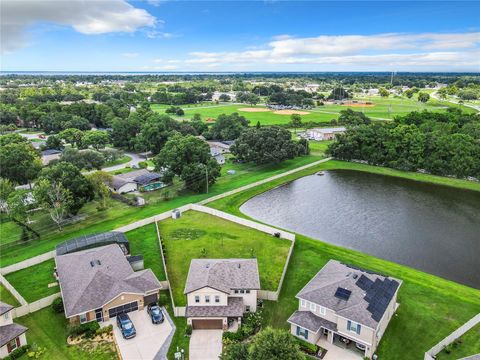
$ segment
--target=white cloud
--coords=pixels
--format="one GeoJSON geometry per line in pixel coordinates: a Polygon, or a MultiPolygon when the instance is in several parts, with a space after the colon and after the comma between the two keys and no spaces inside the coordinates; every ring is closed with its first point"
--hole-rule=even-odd
{"type": "Polygon", "coordinates": [[[127,53],[122,53],[123,58],[124,57],[131,58],[135,58],[139,56],[141,54],[134,52],[125,52],[127,53]]]}
{"type": "Polygon", "coordinates": [[[70,26],[79,33],[90,35],[117,32],[131,33],[143,27],[155,27],[158,22],[156,18],[143,9],[136,8],[124,0],[104,0],[100,1],[68,0],[61,1],[49,0],[1,0],[1,14],[2,52],[9,52],[21,47],[28,45],[29,41],[27,31],[30,26],[40,23],[51,23],[66,26],[70,26]]]}
{"type": "Polygon", "coordinates": [[[432,68],[453,69],[459,68],[480,69],[480,32],[475,32],[463,33],[437,34],[432,33],[414,34],[343,35],[339,36],[322,36],[306,38],[296,38],[286,35],[277,36],[261,49],[248,50],[235,52],[189,52],[190,58],[185,61],[186,64],[195,65],[221,64],[230,67],[258,68],[264,65],[265,69],[272,65],[314,64],[345,69],[385,69],[394,67],[400,69],[432,68]]]}
{"type": "Polygon", "coordinates": [[[158,38],[163,39],[168,39],[178,37],[179,35],[167,32],[163,32],[155,30],[149,30],[147,31],[146,32],[146,36],[149,38],[154,39],[158,38]]]}

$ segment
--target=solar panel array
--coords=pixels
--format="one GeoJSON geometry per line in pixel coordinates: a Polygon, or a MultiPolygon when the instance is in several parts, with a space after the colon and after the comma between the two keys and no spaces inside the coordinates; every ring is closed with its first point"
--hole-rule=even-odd
{"type": "Polygon", "coordinates": [[[374,281],[363,275],[357,280],[356,285],[366,292],[364,299],[369,303],[367,310],[371,313],[374,320],[378,322],[380,321],[384,313],[396,291],[399,286],[399,282],[387,278],[383,280],[379,279],[378,278],[374,281]]]}
{"type": "Polygon", "coordinates": [[[350,290],[344,288],[338,287],[334,296],[342,300],[348,301],[347,300],[350,298],[351,292],[350,290]]]}
{"type": "Polygon", "coordinates": [[[56,246],[56,255],[62,255],[90,248],[106,245],[114,243],[121,244],[126,248],[128,252],[129,246],[128,241],[123,233],[119,232],[107,232],[105,233],[95,234],[79,237],[65,242],[56,246]]]}

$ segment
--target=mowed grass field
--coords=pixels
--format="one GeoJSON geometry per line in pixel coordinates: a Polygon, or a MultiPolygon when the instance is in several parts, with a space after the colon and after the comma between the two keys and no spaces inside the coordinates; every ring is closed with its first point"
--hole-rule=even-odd
{"type": "Polygon", "coordinates": [[[160,232],[164,245],[168,275],[174,299],[176,306],[186,306],[186,297],[183,293],[190,265],[191,259],[202,258],[222,259],[229,258],[257,258],[262,289],[275,291],[278,286],[291,243],[289,240],[281,239],[254,229],[207,214],[193,211],[183,212],[181,219],[167,219],[158,223],[160,232]]]}
{"type": "MultiPolygon", "coordinates": [[[[323,106],[319,106],[307,111],[309,114],[301,115],[303,122],[311,122],[328,123],[333,119],[337,119],[341,110],[350,108],[356,111],[361,111],[371,118],[379,120],[390,120],[399,115],[405,115],[413,111],[420,111],[424,110],[437,111],[444,111],[450,106],[459,107],[466,112],[474,112],[474,110],[465,106],[457,105],[432,99],[426,103],[418,102],[415,98],[409,99],[405,97],[391,97],[387,98],[375,97],[361,97],[353,99],[365,102],[372,102],[375,106],[350,106],[331,104],[327,104],[323,106]]],[[[250,120],[250,125],[255,126],[259,121],[261,125],[279,125],[291,123],[290,115],[285,115],[275,114],[274,111],[262,112],[252,112],[241,110],[247,108],[266,108],[260,105],[252,106],[245,104],[238,104],[224,103],[220,104],[208,103],[204,103],[194,106],[190,105],[180,106],[184,111],[186,115],[180,117],[174,116],[177,120],[191,119],[196,112],[201,115],[204,121],[210,118],[214,119],[223,114],[230,114],[236,112],[250,120]]],[[[160,113],[164,114],[168,105],[153,104],[152,109],[160,113]]]]}

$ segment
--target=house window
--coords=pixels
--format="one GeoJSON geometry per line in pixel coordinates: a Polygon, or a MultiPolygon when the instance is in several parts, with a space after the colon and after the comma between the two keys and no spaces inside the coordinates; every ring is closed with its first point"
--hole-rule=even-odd
{"type": "Polygon", "coordinates": [[[4,314],[4,319],[7,320],[9,319],[9,312],[8,312],[4,314]]]}
{"type": "Polygon", "coordinates": [[[305,300],[301,299],[301,307],[306,307],[307,306],[307,302],[305,300]]]}
{"type": "Polygon", "coordinates": [[[245,293],[249,294],[250,292],[250,290],[245,290],[245,293]]]}
{"type": "Polygon", "coordinates": [[[297,336],[302,337],[305,339],[308,339],[308,330],[302,328],[298,326],[297,325],[297,330],[296,332],[297,336]]]}
{"type": "Polygon", "coordinates": [[[84,323],[87,322],[87,317],[86,313],[81,314],[79,315],[80,323],[84,323]]]}
{"type": "Polygon", "coordinates": [[[319,312],[321,315],[325,315],[326,313],[326,308],[322,306],[319,306],[319,312]]]}
{"type": "Polygon", "coordinates": [[[315,312],[316,306],[314,303],[310,303],[310,311],[315,312]]]}
{"type": "Polygon", "coordinates": [[[246,305],[245,310],[246,312],[250,312],[250,306],[248,305],[246,305]]]}
{"type": "Polygon", "coordinates": [[[357,323],[353,322],[349,320],[347,322],[347,330],[352,331],[350,332],[355,332],[356,334],[360,334],[361,330],[361,325],[357,323]]]}
{"type": "Polygon", "coordinates": [[[239,290],[234,290],[234,293],[237,294],[239,293],[239,290]]]}
{"type": "Polygon", "coordinates": [[[244,290],[240,290],[240,293],[243,294],[244,294],[245,291],[244,290]]]}
{"type": "Polygon", "coordinates": [[[220,296],[216,295],[215,298],[215,303],[219,303],[220,301],[220,296]]]}
{"type": "Polygon", "coordinates": [[[210,297],[211,296],[207,295],[205,297],[205,302],[208,303],[210,302],[210,297]]]}
{"type": "Polygon", "coordinates": [[[200,303],[200,296],[195,296],[195,303],[200,303]]]}
{"type": "Polygon", "coordinates": [[[12,352],[13,351],[17,348],[17,339],[15,339],[11,340],[11,341],[7,343],[7,347],[8,353],[12,352]]]}

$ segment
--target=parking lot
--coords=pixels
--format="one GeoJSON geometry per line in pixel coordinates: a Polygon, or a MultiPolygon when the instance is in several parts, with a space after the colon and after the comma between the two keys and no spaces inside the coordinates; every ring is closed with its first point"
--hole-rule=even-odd
{"type": "Polygon", "coordinates": [[[119,328],[117,327],[115,318],[111,319],[106,322],[106,325],[112,324],[114,328],[114,334],[123,360],[139,360],[154,359],[156,355],[172,330],[171,326],[167,319],[161,324],[153,325],[146,309],[141,311],[135,311],[128,313],[128,314],[136,329],[136,336],[133,338],[128,340],[124,339],[119,328]]]}

